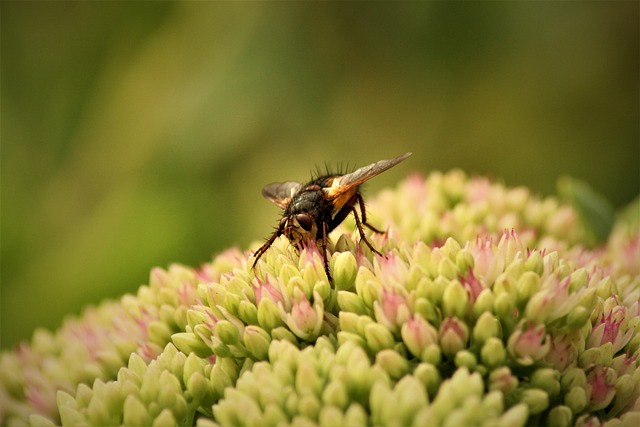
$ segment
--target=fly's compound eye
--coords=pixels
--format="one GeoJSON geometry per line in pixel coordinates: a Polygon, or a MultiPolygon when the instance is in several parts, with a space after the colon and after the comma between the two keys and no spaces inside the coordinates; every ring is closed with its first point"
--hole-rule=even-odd
{"type": "Polygon", "coordinates": [[[284,230],[287,224],[288,219],[287,217],[283,217],[280,221],[279,226],[279,230],[284,230]]]}
{"type": "Polygon", "coordinates": [[[296,214],[296,219],[299,225],[306,231],[310,231],[312,227],[312,220],[308,215],[304,214],[298,214],[297,216],[296,214]]]}

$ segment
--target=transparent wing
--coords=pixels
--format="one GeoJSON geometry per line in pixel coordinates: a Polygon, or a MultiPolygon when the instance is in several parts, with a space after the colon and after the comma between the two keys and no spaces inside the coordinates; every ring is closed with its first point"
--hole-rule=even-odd
{"type": "Polygon", "coordinates": [[[266,185],[262,190],[262,194],[264,197],[283,209],[289,204],[293,195],[298,192],[302,185],[301,183],[292,181],[286,182],[277,182],[266,185]]]}
{"type": "Polygon", "coordinates": [[[396,158],[386,160],[382,160],[359,169],[351,173],[337,177],[334,179],[328,192],[331,197],[337,197],[343,193],[348,191],[354,187],[359,185],[396,165],[407,158],[413,153],[408,152],[396,158]]]}

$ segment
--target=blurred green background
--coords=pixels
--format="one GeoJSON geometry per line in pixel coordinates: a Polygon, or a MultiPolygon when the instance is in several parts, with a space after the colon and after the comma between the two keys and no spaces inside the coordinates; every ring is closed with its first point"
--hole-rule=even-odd
{"type": "Polygon", "coordinates": [[[3,349],[29,337],[35,326],[58,327],[65,313],[79,313],[83,305],[131,292],[148,281],[149,268],[179,262],[196,266],[230,245],[245,247],[268,236],[278,219],[278,209],[260,196],[261,187],[270,181],[307,179],[313,166],[339,163],[360,166],[411,150],[415,156],[369,183],[368,193],[393,184],[410,172],[459,167],[472,174],[485,174],[511,185],[526,185],[543,195],[554,193],[557,176],[568,174],[588,182],[619,207],[631,201],[640,191],[639,94],[639,2],[418,2],[243,3],[209,2],[1,2],[1,239],[1,344],[3,349]]]}

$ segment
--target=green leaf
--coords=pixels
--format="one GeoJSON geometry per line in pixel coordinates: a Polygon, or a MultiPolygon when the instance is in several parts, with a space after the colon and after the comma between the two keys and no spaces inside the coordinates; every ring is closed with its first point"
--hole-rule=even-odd
{"type": "Polygon", "coordinates": [[[615,215],[614,209],[610,202],[603,196],[598,193],[585,182],[567,176],[559,178],[557,185],[558,195],[573,207],[588,235],[588,240],[590,244],[598,244],[606,240],[613,226],[615,215]]]}

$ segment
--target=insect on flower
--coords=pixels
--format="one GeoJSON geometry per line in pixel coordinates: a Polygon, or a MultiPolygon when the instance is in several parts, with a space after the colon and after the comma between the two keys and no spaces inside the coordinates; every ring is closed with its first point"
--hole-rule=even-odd
{"type": "Polygon", "coordinates": [[[353,213],[360,237],[373,252],[382,256],[372,245],[363,232],[363,224],[376,233],[384,233],[368,223],[363,198],[359,188],[363,183],[396,165],[410,156],[409,152],[395,158],[379,161],[347,174],[328,174],[319,176],[304,184],[294,181],[271,183],[264,187],[262,191],[263,196],[284,210],[283,215],[276,230],[269,238],[255,253],[254,267],[259,259],[280,235],[285,235],[293,245],[300,250],[305,242],[314,241],[320,244],[326,275],[331,280],[326,252],[328,234],[336,228],[349,214],[353,213]],[[361,219],[355,207],[357,203],[359,207],[361,219]]]}

